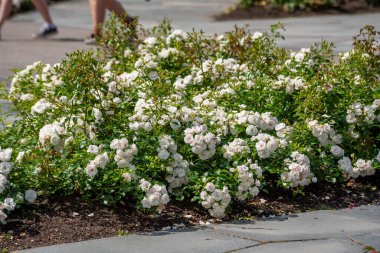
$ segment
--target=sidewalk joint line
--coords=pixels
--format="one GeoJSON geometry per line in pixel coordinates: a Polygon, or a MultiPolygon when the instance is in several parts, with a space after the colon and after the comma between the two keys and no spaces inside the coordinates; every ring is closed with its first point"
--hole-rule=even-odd
{"type": "Polygon", "coordinates": [[[230,253],[237,252],[244,249],[247,249],[264,245],[271,244],[284,243],[301,242],[316,241],[320,241],[332,239],[333,238],[321,238],[317,239],[304,239],[286,240],[266,241],[256,241],[260,243],[257,244],[248,246],[224,252],[225,253],[230,253]]]}

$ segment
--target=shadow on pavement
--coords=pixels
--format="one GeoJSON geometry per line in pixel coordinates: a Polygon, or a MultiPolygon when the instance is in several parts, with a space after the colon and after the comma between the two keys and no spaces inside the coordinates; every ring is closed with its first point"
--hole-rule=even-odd
{"type": "Polygon", "coordinates": [[[84,38],[70,38],[66,37],[68,38],[62,37],[64,38],[51,38],[47,39],[47,41],[51,41],[66,42],[84,42],[84,38]]]}
{"type": "Polygon", "coordinates": [[[194,232],[200,230],[205,230],[201,228],[186,227],[184,228],[174,229],[166,230],[156,231],[151,233],[143,234],[146,236],[162,236],[176,233],[185,232],[194,232]]]}
{"type": "Polygon", "coordinates": [[[46,38],[42,39],[26,38],[18,39],[6,38],[2,38],[1,42],[0,40],[0,45],[3,43],[26,43],[24,42],[32,43],[51,42],[83,42],[84,44],[84,38],[75,38],[63,37],[61,38],[46,38]]]}

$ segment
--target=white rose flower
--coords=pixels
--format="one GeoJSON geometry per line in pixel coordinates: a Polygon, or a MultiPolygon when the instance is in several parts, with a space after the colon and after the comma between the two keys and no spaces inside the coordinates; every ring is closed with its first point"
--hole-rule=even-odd
{"type": "Polygon", "coordinates": [[[143,60],[142,59],[138,59],[135,63],[135,68],[138,68],[142,66],[143,64],[143,60]]]}
{"type": "Polygon", "coordinates": [[[333,143],[336,144],[341,144],[342,140],[342,135],[338,134],[331,137],[333,143]]]}
{"type": "Polygon", "coordinates": [[[125,174],[124,172],[122,176],[123,178],[126,182],[131,182],[132,178],[131,174],[127,172],[125,174]]]}
{"type": "Polygon", "coordinates": [[[186,171],[183,169],[178,169],[176,172],[177,176],[180,177],[185,177],[186,175],[186,171]]]}
{"type": "Polygon", "coordinates": [[[98,109],[97,108],[93,108],[94,116],[96,120],[101,121],[103,118],[102,112],[98,109]]]}
{"type": "Polygon", "coordinates": [[[11,158],[12,152],[13,150],[10,148],[6,148],[8,149],[2,150],[0,149],[1,150],[0,153],[0,160],[4,162],[9,162],[11,158]]]}
{"type": "Polygon", "coordinates": [[[34,99],[34,96],[31,94],[23,94],[20,96],[20,100],[23,101],[30,101],[34,99]]]}
{"type": "Polygon", "coordinates": [[[25,200],[29,203],[34,203],[37,197],[37,192],[33,190],[29,189],[30,190],[25,191],[25,197],[24,195],[25,200]]]}
{"type": "Polygon", "coordinates": [[[86,174],[90,177],[92,178],[95,177],[98,171],[95,165],[91,164],[89,164],[85,169],[86,174]]]}
{"type": "Polygon", "coordinates": [[[258,187],[255,186],[249,189],[250,194],[254,197],[258,195],[259,193],[259,191],[258,187]]]}
{"type": "Polygon", "coordinates": [[[262,141],[260,141],[256,143],[255,146],[258,152],[259,151],[265,151],[267,147],[267,146],[266,142],[262,141]]]}
{"type": "Polygon", "coordinates": [[[254,40],[261,38],[263,35],[264,34],[260,32],[256,32],[252,35],[251,39],[254,40]]]}
{"type": "Polygon", "coordinates": [[[87,150],[88,153],[96,154],[95,155],[99,153],[99,147],[95,145],[90,145],[87,150]]]}
{"type": "Polygon", "coordinates": [[[119,160],[117,162],[117,166],[120,168],[125,168],[129,166],[130,165],[129,162],[124,159],[119,160]]]}
{"type": "Polygon", "coordinates": [[[284,123],[280,123],[276,125],[275,124],[275,129],[277,132],[281,132],[285,130],[286,128],[286,124],[284,123]]]}
{"type": "Polygon", "coordinates": [[[13,198],[6,198],[3,203],[5,209],[7,209],[9,211],[13,211],[15,209],[16,205],[16,204],[13,198]]]}
{"type": "Polygon", "coordinates": [[[344,155],[344,150],[340,147],[336,145],[334,145],[330,148],[332,149],[330,150],[333,155],[337,157],[343,157],[344,155]]]}
{"type": "Polygon", "coordinates": [[[148,198],[149,204],[152,206],[158,206],[160,203],[160,194],[158,193],[157,193],[150,195],[148,198]]]}
{"type": "Polygon", "coordinates": [[[62,96],[58,99],[63,103],[67,103],[68,99],[67,96],[62,96]]]}
{"type": "Polygon", "coordinates": [[[8,162],[1,162],[0,165],[0,173],[4,175],[5,176],[6,176],[11,172],[12,168],[12,164],[8,162]]]}
{"type": "Polygon", "coordinates": [[[116,139],[112,140],[110,144],[110,148],[116,150],[120,150],[125,149],[128,145],[128,140],[125,138],[121,138],[123,139],[116,139]]]}
{"type": "Polygon", "coordinates": [[[213,197],[215,201],[219,201],[222,200],[223,196],[221,191],[217,189],[215,189],[212,193],[211,197],[212,196],[213,197]]]}
{"type": "Polygon", "coordinates": [[[275,140],[269,140],[267,144],[266,145],[266,149],[267,147],[268,151],[272,152],[278,148],[278,142],[275,140]]]}
{"type": "Polygon", "coordinates": [[[170,200],[170,198],[168,194],[166,193],[161,196],[160,204],[162,204],[166,205],[170,200]]]}
{"type": "Polygon", "coordinates": [[[97,166],[97,167],[104,168],[105,168],[106,164],[110,161],[109,160],[107,153],[104,153],[100,155],[97,155],[93,161],[97,166]]]}
{"type": "Polygon", "coordinates": [[[52,104],[50,102],[43,98],[34,104],[31,109],[31,112],[33,115],[37,113],[37,114],[41,114],[45,112],[47,110],[51,108],[52,108],[52,104]]]}
{"type": "Polygon", "coordinates": [[[207,200],[208,195],[206,191],[202,191],[200,194],[200,198],[203,200],[207,200]]]}
{"type": "Polygon", "coordinates": [[[139,185],[142,190],[146,192],[150,189],[151,185],[151,183],[146,180],[142,179],[140,181],[140,185],[139,185]]]}
{"type": "Polygon", "coordinates": [[[145,43],[149,45],[153,45],[157,44],[157,39],[154,37],[149,37],[145,39],[144,42],[145,43]]]}
{"type": "MultiPolygon", "coordinates": [[[[48,144],[52,142],[50,140],[53,135],[57,135],[64,134],[65,130],[55,122],[56,123],[46,125],[40,129],[39,135],[39,139],[42,144],[48,144]]],[[[55,144],[56,141],[57,140],[53,140],[55,144]]],[[[56,138],[55,136],[54,138],[56,138]]]]}
{"type": "Polygon", "coordinates": [[[355,165],[360,168],[360,167],[364,167],[366,164],[365,160],[361,159],[358,159],[355,165]]]}
{"type": "Polygon", "coordinates": [[[206,209],[210,209],[212,205],[212,203],[208,200],[204,201],[201,202],[201,203],[204,208],[206,209]]]}
{"type": "Polygon", "coordinates": [[[152,131],[153,127],[152,129],[152,124],[150,122],[146,122],[144,125],[144,127],[143,127],[145,131],[149,132],[152,131]]]}
{"type": "Polygon", "coordinates": [[[152,191],[155,192],[160,192],[164,190],[165,189],[161,186],[156,184],[152,187],[152,191]]]}
{"type": "Polygon", "coordinates": [[[169,57],[170,53],[170,51],[168,50],[164,49],[160,52],[158,53],[160,54],[158,54],[160,58],[165,58],[169,57]]]}
{"type": "Polygon", "coordinates": [[[356,115],[353,113],[349,114],[346,116],[346,119],[347,123],[352,124],[356,123],[357,122],[356,115]]]}
{"type": "Polygon", "coordinates": [[[207,191],[212,192],[214,192],[215,188],[215,186],[212,182],[208,182],[210,183],[207,183],[205,187],[207,191]]]}
{"type": "Polygon", "coordinates": [[[163,149],[159,151],[158,155],[159,159],[164,160],[168,159],[170,155],[170,153],[165,149],[163,149]]]}
{"type": "Polygon", "coordinates": [[[168,183],[172,183],[174,181],[174,177],[170,175],[165,177],[167,178],[166,179],[168,183]]]}
{"type": "Polygon", "coordinates": [[[142,203],[143,208],[151,208],[151,205],[149,199],[147,197],[143,197],[145,198],[141,201],[141,205],[142,203]]]}
{"type": "Polygon", "coordinates": [[[148,61],[147,67],[151,69],[156,69],[158,65],[156,62],[152,61],[150,61],[149,63],[148,61]]]}
{"type": "Polygon", "coordinates": [[[154,80],[158,79],[159,77],[158,73],[155,71],[151,71],[153,72],[150,72],[148,76],[149,76],[149,79],[153,81],[154,80]]]}
{"type": "Polygon", "coordinates": [[[295,54],[294,58],[296,62],[302,62],[303,61],[305,56],[304,53],[300,52],[299,52],[295,54]]]}
{"type": "Polygon", "coordinates": [[[253,125],[248,125],[248,127],[246,129],[246,134],[252,136],[253,136],[257,135],[258,131],[257,127],[253,125]]]}

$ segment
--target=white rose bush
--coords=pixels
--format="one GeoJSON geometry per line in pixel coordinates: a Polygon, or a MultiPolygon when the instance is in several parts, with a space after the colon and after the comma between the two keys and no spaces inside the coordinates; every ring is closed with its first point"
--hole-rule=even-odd
{"type": "Polygon", "coordinates": [[[5,223],[8,214],[18,207],[27,207],[41,196],[80,194],[84,200],[97,200],[108,205],[116,204],[124,198],[133,199],[138,209],[161,212],[171,200],[199,202],[214,218],[223,218],[231,208],[233,202],[247,201],[276,186],[291,191],[301,191],[316,184],[333,182],[340,183],[362,177],[378,176],[380,164],[380,58],[375,54],[379,46],[376,30],[367,26],[355,41],[353,51],[335,56],[332,51],[332,45],[325,41],[295,52],[277,47],[275,40],[280,36],[276,29],[266,33],[251,33],[245,28],[236,28],[233,32],[212,36],[197,32],[188,33],[172,29],[167,21],[149,31],[143,30],[146,39],[130,41],[131,31],[113,18],[105,28],[98,52],[74,52],[60,63],[53,65],[37,62],[14,74],[10,91],[6,95],[21,118],[0,130],[0,222],[5,223]]]}

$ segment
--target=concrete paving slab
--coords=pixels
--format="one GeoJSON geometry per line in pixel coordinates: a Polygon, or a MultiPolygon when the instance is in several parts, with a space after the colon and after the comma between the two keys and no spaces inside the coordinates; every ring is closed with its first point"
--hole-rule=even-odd
{"type": "Polygon", "coordinates": [[[373,234],[362,235],[352,236],[351,238],[356,241],[357,241],[357,243],[368,245],[380,251],[380,233],[371,233],[373,234]]]}
{"type": "Polygon", "coordinates": [[[12,73],[9,69],[18,68],[24,68],[28,65],[38,61],[52,64],[60,62],[65,57],[67,53],[80,49],[87,50],[93,47],[83,44],[83,40],[87,34],[86,30],[75,28],[71,28],[59,27],[59,34],[48,39],[44,40],[36,40],[31,37],[32,33],[39,30],[39,25],[35,23],[14,22],[12,21],[5,24],[2,30],[2,41],[0,41],[0,82],[5,82],[10,83],[8,78],[12,73]]]}
{"type": "Polygon", "coordinates": [[[370,233],[380,233],[380,206],[365,206],[359,208],[363,212],[344,210],[335,211],[333,210],[325,210],[302,213],[290,216],[282,216],[251,222],[228,223],[211,226],[217,231],[223,234],[227,234],[259,241],[303,240],[319,239],[345,238],[348,236],[360,235],[370,233]]]}
{"type": "Polygon", "coordinates": [[[342,209],[336,212],[344,216],[349,215],[350,215],[360,219],[363,220],[370,222],[374,222],[379,223],[380,217],[380,206],[373,205],[371,206],[360,206],[350,209],[342,209]]]}
{"type": "Polygon", "coordinates": [[[204,230],[188,229],[180,229],[175,232],[165,231],[156,232],[149,235],[135,235],[102,239],[54,246],[33,249],[17,252],[30,253],[97,253],[138,253],[136,252],[153,253],[161,252],[170,253],[177,253],[181,252],[186,253],[201,253],[226,252],[255,245],[254,241],[218,234],[209,229],[204,230]]]}
{"type": "Polygon", "coordinates": [[[349,240],[343,240],[330,239],[326,240],[308,241],[298,242],[278,243],[274,243],[262,245],[255,246],[244,249],[239,250],[234,252],[243,253],[271,253],[275,252],[288,253],[323,253],[321,252],[330,253],[356,253],[363,252],[363,247],[349,240]]]}

